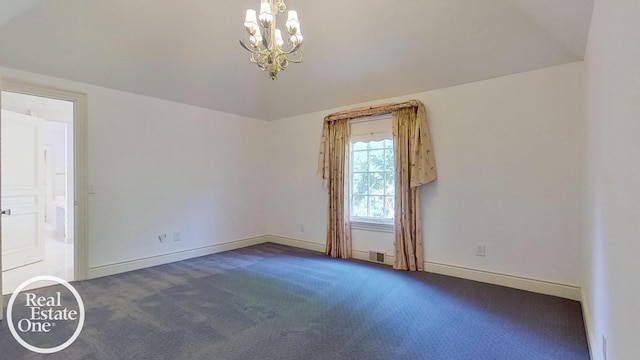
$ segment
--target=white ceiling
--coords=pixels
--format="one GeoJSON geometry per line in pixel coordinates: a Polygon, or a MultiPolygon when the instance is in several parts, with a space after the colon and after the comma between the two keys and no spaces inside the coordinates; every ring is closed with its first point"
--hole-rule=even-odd
{"type": "Polygon", "coordinates": [[[243,20],[246,8],[258,8],[260,0],[3,0],[0,5],[0,65],[7,67],[98,85],[256,118],[270,120],[362,102],[415,93],[580,60],[584,57],[593,0],[326,0],[322,1],[288,0],[287,7],[298,11],[304,36],[305,62],[293,64],[274,81],[248,61],[248,54],[237,42],[244,34],[243,20]]]}

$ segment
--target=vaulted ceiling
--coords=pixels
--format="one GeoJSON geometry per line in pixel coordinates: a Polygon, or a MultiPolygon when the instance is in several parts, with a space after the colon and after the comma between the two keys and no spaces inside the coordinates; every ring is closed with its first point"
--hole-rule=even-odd
{"type": "MultiPolygon", "coordinates": [[[[0,3],[0,66],[78,81],[256,118],[270,120],[367,101],[409,94],[581,60],[584,56],[593,0],[322,0],[287,0],[287,7],[298,11],[305,39],[303,46],[305,61],[301,64],[293,64],[273,81],[248,60],[248,54],[237,42],[245,33],[243,25],[245,9],[259,7],[259,0],[5,0],[0,3]]],[[[280,24],[287,15],[281,14],[280,24]]]]}

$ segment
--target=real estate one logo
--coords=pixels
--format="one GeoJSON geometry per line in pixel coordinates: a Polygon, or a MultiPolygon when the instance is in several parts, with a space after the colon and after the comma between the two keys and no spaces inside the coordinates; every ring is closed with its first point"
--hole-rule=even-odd
{"type": "Polygon", "coordinates": [[[58,352],[70,346],[78,337],[83,327],[85,315],[84,305],[81,297],[75,288],[64,280],[51,276],[38,276],[25,281],[14,291],[7,305],[7,320],[10,331],[17,342],[27,349],[36,353],[47,354],[58,352]],[[48,281],[62,285],[75,298],[71,301],[68,296],[63,296],[64,289],[58,287],[48,288],[49,292],[41,291],[22,291],[28,286],[39,281],[48,281]],[[65,340],[66,332],[70,336],[65,340]]]}

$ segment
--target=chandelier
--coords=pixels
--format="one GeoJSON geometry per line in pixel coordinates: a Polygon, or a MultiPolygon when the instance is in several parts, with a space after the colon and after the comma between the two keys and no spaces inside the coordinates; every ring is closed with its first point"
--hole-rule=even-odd
{"type": "Polygon", "coordinates": [[[251,9],[247,10],[244,25],[248,33],[240,43],[250,54],[250,61],[256,64],[264,71],[268,71],[271,79],[276,80],[278,72],[287,68],[290,62],[297,63],[302,62],[303,54],[300,49],[303,40],[298,19],[297,12],[293,10],[288,10],[288,18],[286,22],[286,30],[288,34],[288,50],[283,48],[284,44],[281,30],[276,28],[276,15],[286,9],[285,0],[262,0],[259,15],[256,17],[256,11],[251,9]]]}

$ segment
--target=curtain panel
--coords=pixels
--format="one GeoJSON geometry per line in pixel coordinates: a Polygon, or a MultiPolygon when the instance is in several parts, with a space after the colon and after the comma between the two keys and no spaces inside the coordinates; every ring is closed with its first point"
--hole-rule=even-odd
{"type": "Polygon", "coordinates": [[[328,208],[327,225],[326,254],[333,257],[346,258],[351,258],[352,254],[349,206],[346,189],[347,183],[347,170],[349,166],[350,119],[344,119],[333,121],[324,121],[318,164],[318,174],[327,182],[328,194],[328,208]]]}
{"type": "Polygon", "coordinates": [[[436,176],[435,160],[426,118],[426,112],[423,104],[413,107],[408,107],[393,111],[393,126],[395,165],[395,214],[394,269],[414,271],[423,270],[423,259],[424,255],[421,224],[420,203],[420,195],[419,186],[435,180],[436,176]]]}

